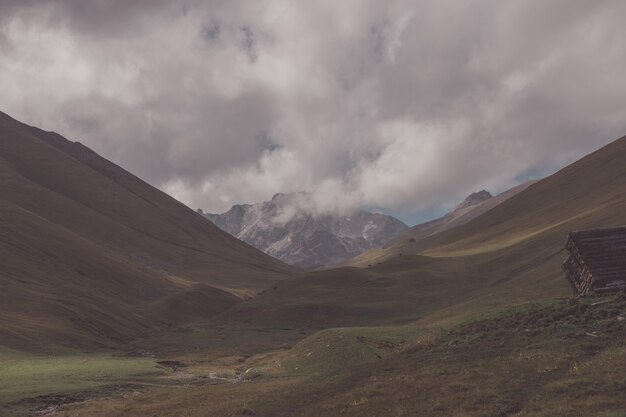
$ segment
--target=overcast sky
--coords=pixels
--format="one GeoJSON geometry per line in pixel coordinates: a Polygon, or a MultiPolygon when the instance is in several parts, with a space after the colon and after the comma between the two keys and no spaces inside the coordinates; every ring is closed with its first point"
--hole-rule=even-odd
{"type": "Polygon", "coordinates": [[[236,203],[264,201],[277,192],[308,191],[314,194],[318,210],[358,206],[371,207],[398,214],[409,222],[453,204],[471,192],[484,188],[499,192],[531,174],[546,174],[626,133],[626,5],[625,1],[553,0],[416,1],[344,0],[289,1],[233,0],[178,3],[169,1],[0,0],[0,109],[21,120],[81,142],[194,208],[222,213],[236,203]]]}

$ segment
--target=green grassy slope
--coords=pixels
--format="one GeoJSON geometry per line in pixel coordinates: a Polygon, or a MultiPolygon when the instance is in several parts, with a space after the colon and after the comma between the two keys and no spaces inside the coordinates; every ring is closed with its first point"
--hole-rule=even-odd
{"type": "Polygon", "coordinates": [[[37,356],[7,351],[0,351],[0,370],[2,374],[0,381],[0,411],[4,404],[13,403],[22,399],[62,393],[66,395],[99,387],[114,384],[120,384],[130,380],[159,376],[165,373],[156,367],[153,359],[147,358],[130,357],[124,358],[111,356],[110,354],[96,354],[76,353],[59,356],[37,356]]]}
{"type": "MultiPolygon", "coordinates": [[[[596,300],[588,300],[572,305],[565,302],[544,303],[503,310],[488,317],[443,330],[439,337],[420,344],[400,345],[396,352],[368,361],[334,361],[333,373],[311,381],[308,386],[297,385],[279,394],[270,402],[259,399],[247,406],[259,415],[285,416],[290,415],[308,416],[333,415],[362,416],[392,415],[397,416],[574,416],[625,416],[626,410],[623,394],[626,389],[626,303],[622,297],[621,301],[614,300],[607,304],[593,305],[596,300]]],[[[312,351],[338,347],[318,343],[312,351]]],[[[379,342],[385,340],[385,333],[381,332],[379,342]]],[[[354,343],[348,332],[344,337],[354,343]]],[[[299,359],[303,363],[313,355],[299,359]]]]}
{"type": "MultiPolygon", "coordinates": [[[[134,396],[111,396],[65,407],[61,411],[68,416],[173,416],[183,415],[192,417],[211,416],[412,416],[445,417],[454,416],[477,417],[497,416],[544,417],[624,417],[626,410],[622,395],[626,387],[626,303],[624,296],[583,300],[576,303],[553,301],[508,308],[468,320],[461,324],[439,328],[424,328],[412,325],[405,326],[327,329],[304,339],[289,350],[275,353],[258,366],[246,360],[239,367],[256,377],[244,382],[210,386],[193,384],[194,378],[185,380],[184,390],[155,388],[134,396]]],[[[187,372],[199,372],[192,365],[187,372]]]]}

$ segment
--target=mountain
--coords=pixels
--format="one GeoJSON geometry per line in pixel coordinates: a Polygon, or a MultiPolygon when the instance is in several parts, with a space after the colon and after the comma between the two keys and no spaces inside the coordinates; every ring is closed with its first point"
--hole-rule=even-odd
{"type": "Polygon", "coordinates": [[[417,321],[428,323],[462,318],[489,309],[541,299],[571,296],[571,291],[561,271],[561,263],[565,257],[564,246],[567,234],[573,230],[626,224],[626,136],[533,184],[464,224],[414,241],[403,239],[377,251],[370,251],[357,258],[360,268],[350,267],[328,271],[319,271],[279,283],[255,299],[235,306],[216,318],[225,321],[250,323],[268,323],[280,320],[294,327],[322,328],[331,325],[363,325],[417,321]]]}
{"type": "MultiPolygon", "coordinates": [[[[150,351],[156,358],[130,356],[126,350],[94,368],[105,356],[89,354],[58,356],[18,357],[11,351],[0,356],[8,383],[0,398],[14,398],[0,413],[7,416],[35,415],[52,410],[74,416],[95,415],[178,415],[182,409],[187,415],[332,416],[338,415],[467,416],[519,416],[622,415],[626,366],[624,343],[626,305],[623,294],[609,297],[554,301],[571,293],[560,270],[566,234],[572,230],[626,223],[626,137],[530,186],[463,225],[411,242],[405,240],[390,248],[386,258],[368,268],[349,267],[315,271],[277,282],[250,300],[235,303],[207,322],[133,341],[133,353],[150,351]],[[83,388],[94,382],[106,384],[98,388],[83,388]]],[[[191,287],[150,303],[149,317],[172,313],[195,316],[207,297],[216,300],[215,305],[233,303],[226,294],[191,287]]],[[[100,287],[84,295],[98,297],[100,287]]]]}
{"type": "Polygon", "coordinates": [[[78,346],[112,343],[142,334],[160,323],[205,318],[239,302],[245,296],[293,275],[295,270],[227,234],[182,204],[77,142],[71,142],[57,134],[27,126],[0,112],[0,267],[0,344],[32,347],[59,344],[78,346]],[[187,309],[180,318],[171,307],[191,299],[204,307],[194,312],[187,309]],[[167,313],[167,317],[160,317],[159,311],[167,313]]]}
{"type": "Polygon", "coordinates": [[[485,201],[493,198],[493,195],[489,192],[485,190],[481,190],[481,191],[470,194],[465,200],[456,207],[453,211],[459,211],[465,208],[475,206],[485,201]]]}
{"type": "Polygon", "coordinates": [[[482,190],[471,194],[451,211],[439,218],[414,226],[399,234],[388,242],[386,242],[384,247],[375,248],[357,255],[354,259],[347,261],[345,265],[358,266],[365,266],[374,262],[379,262],[381,258],[385,259],[385,254],[389,252],[390,248],[401,246],[407,242],[413,243],[417,241],[436,234],[465,224],[526,189],[537,180],[530,180],[501,193],[494,197],[487,190],[482,190]]]}
{"type": "Polygon", "coordinates": [[[361,210],[355,210],[343,215],[328,213],[312,214],[308,208],[313,206],[309,196],[303,193],[276,194],[271,201],[255,204],[236,205],[223,214],[204,214],[208,219],[227,232],[265,252],[289,264],[306,267],[336,265],[364,251],[385,243],[402,231],[406,230],[407,226],[393,217],[361,210]]]}

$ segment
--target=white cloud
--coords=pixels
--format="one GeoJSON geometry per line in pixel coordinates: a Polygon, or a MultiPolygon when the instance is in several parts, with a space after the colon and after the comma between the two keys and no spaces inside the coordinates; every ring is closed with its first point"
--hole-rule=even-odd
{"type": "Polygon", "coordinates": [[[621,21],[626,5],[619,1],[590,2],[579,0],[545,2],[538,0],[455,2],[394,0],[387,2],[369,0],[294,2],[277,0],[189,2],[184,8],[166,1],[107,2],[6,0],[0,4],[0,111],[82,142],[192,206],[220,212],[236,203],[266,200],[278,192],[307,191],[313,194],[315,210],[341,210],[360,205],[397,210],[418,211],[450,203],[479,188],[502,189],[527,169],[549,170],[626,133],[626,83],[622,82],[626,67],[626,29],[621,21]]]}

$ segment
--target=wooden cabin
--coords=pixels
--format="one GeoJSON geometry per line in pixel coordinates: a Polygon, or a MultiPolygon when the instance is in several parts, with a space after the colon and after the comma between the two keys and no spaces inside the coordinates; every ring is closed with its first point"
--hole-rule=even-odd
{"type": "Polygon", "coordinates": [[[605,228],[571,232],[568,236],[566,244],[568,255],[562,265],[566,277],[575,295],[587,295],[626,290],[626,226],[605,228]]]}

